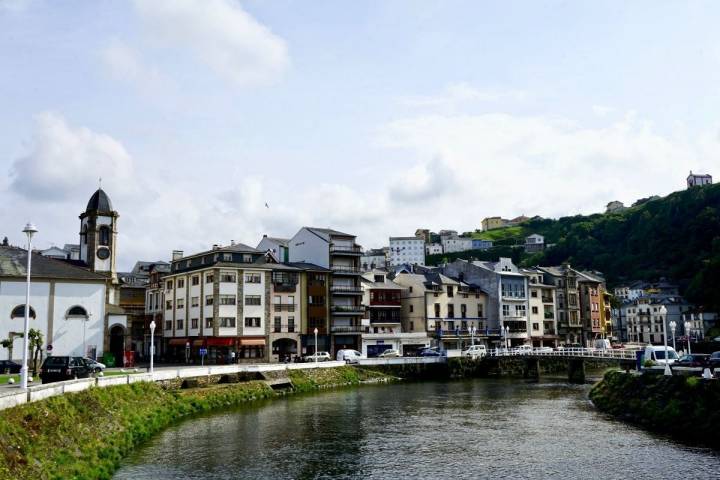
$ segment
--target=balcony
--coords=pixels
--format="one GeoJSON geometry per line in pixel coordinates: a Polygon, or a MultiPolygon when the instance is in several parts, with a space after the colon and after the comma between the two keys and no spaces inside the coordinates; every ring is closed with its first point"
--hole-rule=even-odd
{"type": "Polygon", "coordinates": [[[272,333],[296,333],[297,331],[296,325],[274,325],[273,328],[272,333]]]}
{"type": "Polygon", "coordinates": [[[345,255],[360,256],[362,255],[362,251],[361,247],[357,245],[347,246],[331,245],[329,250],[331,254],[338,255],[345,255]]]}
{"type": "Polygon", "coordinates": [[[291,293],[295,292],[297,288],[297,284],[291,283],[273,283],[273,290],[276,292],[282,292],[291,293]]]}
{"type": "Polygon", "coordinates": [[[339,325],[330,327],[331,333],[357,334],[363,334],[366,328],[359,325],[339,325]]]}
{"type": "Polygon", "coordinates": [[[361,286],[352,286],[334,285],[330,287],[330,292],[334,294],[341,295],[362,295],[363,291],[361,286]]]}
{"type": "Polygon", "coordinates": [[[365,311],[365,307],[360,305],[334,305],[330,307],[333,314],[349,314],[353,315],[358,314],[363,314],[365,311]]]}
{"type": "Polygon", "coordinates": [[[330,269],[337,275],[359,275],[362,271],[358,268],[353,266],[337,265],[331,265],[330,269]]]}
{"type": "Polygon", "coordinates": [[[554,319],[554,313],[552,312],[544,312],[544,318],[547,319],[554,319]]]}
{"type": "Polygon", "coordinates": [[[542,297],[542,303],[554,303],[552,297],[542,297]]]}
{"type": "Polygon", "coordinates": [[[296,304],[292,303],[293,304],[287,303],[274,303],[273,306],[274,311],[277,312],[286,311],[291,312],[295,312],[296,308],[296,304]]]}

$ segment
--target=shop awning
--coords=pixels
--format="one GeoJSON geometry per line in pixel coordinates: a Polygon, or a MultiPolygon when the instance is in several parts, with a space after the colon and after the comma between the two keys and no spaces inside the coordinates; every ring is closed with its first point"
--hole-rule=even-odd
{"type": "Polygon", "coordinates": [[[259,337],[251,338],[246,337],[244,338],[240,338],[240,345],[243,346],[265,346],[266,342],[265,338],[262,337],[258,338],[259,337]]]}
{"type": "Polygon", "coordinates": [[[186,344],[189,340],[188,338],[174,338],[170,339],[168,344],[171,346],[185,346],[186,344]]]}
{"type": "Polygon", "coordinates": [[[235,337],[210,337],[205,339],[207,346],[233,346],[235,343],[235,337]]]}

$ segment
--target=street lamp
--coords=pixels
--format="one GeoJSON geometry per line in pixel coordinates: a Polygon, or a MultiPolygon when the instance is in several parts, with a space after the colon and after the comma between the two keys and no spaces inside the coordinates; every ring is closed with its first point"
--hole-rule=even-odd
{"type": "Polygon", "coordinates": [[[685,332],[687,339],[688,350],[688,354],[691,354],[691,347],[690,336],[692,325],[693,324],[689,321],[685,321],[684,324],[685,328],[685,332]]]}
{"type": "Polygon", "coordinates": [[[673,320],[669,322],[669,325],[671,330],[673,342],[673,350],[677,351],[676,350],[676,343],[675,336],[677,324],[676,321],[673,320]]]}
{"type": "Polygon", "coordinates": [[[318,328],[314,328],[315,342],[315,352],[314,358],[315,356],[315,362],[317,366],[318,358],[318,328]]]}
{"type": "Polygon", "coordinates": [[[155,351],[154,346],[154,333],[156,326],[156,324],[154,320],[152,320],[149,325],[151,333],[150,346],[150,373],[153,374],[154,372],[154,355],[155,351]]]}
{"type": "Polygon", "coordinates": [[[471,341],[471,346],[474,346],[474,335],[476,331],[476,329],[473,324],[473,326],[470,327],[471,341]]]}
{"type": "Polygon", "coordinates": [[[504,328],[505,336],[505,348],[508,349],[509,347],[509,326],[506,325],[504,328]]]}
{"type": "Polygon", "coordinates": [[[672,372],[670,367],[668,346],[667,335],[666,321],[667,317],[667,309],[664,305],[660,307],[659,312],[662,318],[663,326],[663,334],[664,340],[665,354],[664,358],[665,360],[665,364],[664,375],[668,376],[672,376],[672,372]]]}
{"type": "Polygon", "coordinates": [[[26,296],[24,322],[23,349],[21,372],[21,389],[27,389],[28,379],[28,360],[27,356],[29,347],[29,324],[30,302],[30,290],[31,268],[32,244],[32,236],[38,231],[34,224],[27,223],[23,231],[27,236],[27,257],[26,296]]]}

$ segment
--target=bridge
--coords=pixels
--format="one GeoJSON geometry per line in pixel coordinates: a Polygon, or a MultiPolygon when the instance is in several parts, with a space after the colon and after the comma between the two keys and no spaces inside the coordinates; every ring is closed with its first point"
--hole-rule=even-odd
{"type": "Polygon", "coordinates": [[[567,371],[569,383],[584,383],[586,378],[586,366],[597,368],[621,367],[627,369],[634,368],[636,361],[636,355],[635,350],[613,349],[575,348],[552,349],[548,348],[541,348],[531,349],[527,348],[505,349],[490,349],[485,359],[491,370],[495,370],[499,374],[512,374],[521,375],[526,378],[539,378],[541,371],[548,373],[558,373],[563,370],[567,371]]]}

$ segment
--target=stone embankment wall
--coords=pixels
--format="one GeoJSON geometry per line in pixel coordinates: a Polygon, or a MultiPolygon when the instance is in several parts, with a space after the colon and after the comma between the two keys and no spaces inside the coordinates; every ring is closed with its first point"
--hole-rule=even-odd
{"type": "Polygon", "coordinates": [[[698,377],[674,376],[615,372],[607,372],[602,381],[595,385],[589,395],[591,400],[598,409],[624,420],[654,431],[665,433],[682,440],[697,442],[720,450],[720,380],[704,380],[698,377]]]}

